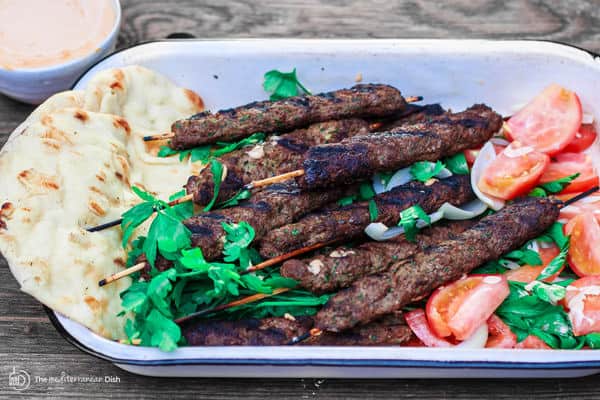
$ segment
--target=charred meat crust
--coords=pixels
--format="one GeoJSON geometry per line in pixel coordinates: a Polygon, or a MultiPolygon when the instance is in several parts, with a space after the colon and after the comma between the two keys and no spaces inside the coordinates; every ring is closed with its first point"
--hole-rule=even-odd
{"type": "MultiPolygon", "coordinates": [[[[370,223],[369,202],[364,201],[337,209],[311,213],[297,222],[280,227],[269,232],[262,240],[260,246],[260,254],[265,258],[270,258],[304,247],[319,243],[340,239],[350,240],[361,235],[365,227],[370,223]]],[[[418,203],[428,213],[435,212],[444,202],[449,202],[455,205],[463,204],[475,198],[472,191],[469,176],[456,175],[449,178],[435,182],[429,186],[423,183],[414,181],[398,187],[374,197],[378,212],[377,222],[381,222],[387,225],[396,224],[400,218],[400,212],[418,203]]]]}
{"type": "Polygon", "coordinates": [[[407,106],[399,90],[388,85],[376,84],[361,84],[354,87],[321,94],[293,97],[277,101],[254,102],[240,107],[220,111],[214,114],[204,112],[185,120],[176,121],[170,128],[175,135],[170,144],[173,149],[180,150],[220,141],[235,141],[256,132],[272,133],[288,131],[309,125],[313,123],[337,119],[375,117],[383,117],[402,110],[407,106]]]}
{"type": "Polygon", "coordinates": [[[448,113],[431,117],[411,125],[404,125],[386,133],[373,133],[354,137],[343,140],[339,143],[316,146],[307,151],[303,166],[305,173],[298,181],[302,187],[311,188],[323,187],[352,182],[372,176],[376,172],[395,170],[409,165],[417,161],[434,161],[480,145],[491,138],[502,126],[502,117],[485,105],[477,104],[462,112],[454,114],[448,113]]]}
{"type": "Polygon", "coordinates": [[[212,260],[221,256],[225,239],[225,233],[221,223],[237,223],[244,221],[250,224],[255,230],[255,241],[259,240],[270,231],[275,228],[292,222],[307,213],[334,201],[345,194],[337,188],[305,192],[301,192],[295,184],[276,184],[253,196],[248,200],[241,203],[237,206],[212,212],[204,213],[194,216],[183,222],[192,231],[192,246],[201,248],[207,260],[212,260]]]}
{"type": "MultiPolygon", "coordinates": [[[[312,317],[296,317],[294,318],[277,318],[249,319],[237,321],[216,321],[206,320],[187,323],[182,326],[182,332],[189,345],[194,346],[249,345],[284,345],[294,338],[307,332],[313,325],[312,317]]],[[[387,345],[399,345],[412,338],[412,333],[401,313],[387,315],[380,320],[342,333],[333,333],[327,332],[302,342],[302,345],[317,345],[340,346],[359,345],[364,346],[387,345]]]]}
{"type": "Polygon", "coordinates": [[[539,236],[555,222],[559,213],[558,202],[547,198],[525,198],[514,202],[495,214],[485,217],[474,226],[453,238],[430,247],[410,258],[395,264],[386,272],[365,277],[333,296],[315,318],[315,325],[321,329],[336,332],[348,329],[358,324],[364,324],[386,314],[399,309],[405,305],[423,298],[436,288],[446,283],[457,279],[481,265],[523,245],[527,241],[539,236]]]}
{"type": "MultiPolygon", "coordinates": [[[[263,143],[257,145],[253,148],[243,148],[223,156],[218,159],[227,169],[226,178],[222,181],[217,200],[220,202],[229,199],[242,189],[243,185],[252,181],[264,179],[301,168],[305,152],[312,146],[322,144],[338,142],[345,138],[369,132],[369,122],[359,119],[347,119],[336,121],[329,121],[314,124],[304,129],[299,129],[287,134],[279,136],[272,136],[263,143]]],[[[193,194],[193,201],[200,205],[207,205],[213,197],[214,191],[214,185],[213,176],[210,168],[205,168],[200,173],[189,178],[186,187],[187,194],[193,194]]]]}
{"type": "Polygon", "coordinates": [[[336,248],[326,253],[303,259],[294,259],[286,261],[282,266],[280,272],[282,276],[297,280],[300,286],[316,294],[331,292],[348,286],[361,277],[385,271],[394,263],[414,255],[425,248],[437,242],[449,239],[473,225],[473,220],[446,222],[420,231],[416,243],[407,241],[403,236],[384,242],[369,241],[353,248],[344,246],[336,248]]]}

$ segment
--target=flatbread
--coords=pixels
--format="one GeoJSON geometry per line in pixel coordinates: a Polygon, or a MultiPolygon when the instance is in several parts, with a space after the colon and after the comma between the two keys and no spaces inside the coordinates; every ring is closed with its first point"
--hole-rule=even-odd
{"type": "Polygon", "coordinates": [[[132,283],[127,278],[101,288],[97,286],[99,280],[124,268],[126,255],[121,246],[121,231],[117,228],[89,234],[84,228],[116,218],[138,200],[130,189],[131,185],[137,185],[164,199],[181,188],[189,174],[198,167],[174,157],[166,159],[156,157],[157,146],[145,146],[141,138],[146,134],[168,130],[173,121],[201,111],[202,103],[197,95],[176,86],[161,75],[141,67],[133,66],[100,72],[83,91],[70,91],[54,95],[34,111],[14,132],[0,153],[0,249],[22,289],[46,305],[108,338],[123,339],[125,318],[116,316],[121,309],[119,293],[132,283]]]}

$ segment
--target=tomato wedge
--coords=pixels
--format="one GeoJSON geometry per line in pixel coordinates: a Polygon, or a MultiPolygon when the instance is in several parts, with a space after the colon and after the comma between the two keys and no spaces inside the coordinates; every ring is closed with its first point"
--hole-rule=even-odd
{"type": "MultiPolygon", "coordinates": [[[[560,215],[560,219],[570,220],[580,214],[585,213],[591,213],[595,216],[597,221],[600,222],[600,192],[597,192],[573,204],[568,206],[561,209],[560,215]]],[[[564,201],[568,198],[562,199],[568,195],[563,196],[557,196],[564,201]]],[[[576,193],[569,195],[573,196],[577,194],[576,193]]]]}
{"type": "MultiPolygon", "coordinates": [[[[467,162],[468,165],[471,166],[474,164],[475,160],[479,154],[481,147],[474,149],[469,149],[464,151],[465,158],[467,162]]],[[[493,143],[493,144],[496,154],[500,154],[504,149],[507,146],[504,146],[499,144],[493,143]]]]}
{"type": "Polygon", "coordinates": [[[556,154],[565,148],[575,137],[581,125],[583,115],[580,100],[576,94],[554,83],[546,88],[521,110],[512,116],[508,121],[508,133],[512,139],[519,141],[549,155],[556,154]]]}
{"type": "MultiPolygon", "coordinates": [[[[526,283],[529,283],[535,280],[546,266],[560,253],[558,246],[552,244],[552,246],[547,248],[539,248],[539,254],[543,264],[539,266],[524,265],[516,269],[508,271],[504,274],[509,281],[514,281],[526,283]]],[[[564,269],[564,265],[557,273],[543,280],[546,282],[552,282],[560,273],[564,269]]]]}
{"type": "Polygon", "coordinates": [[[586,212],[576,216],[565,225],[565,234],[570,235],[570,248],[568,254],[568,262],[573,271],[579,276],[582,277],[593,275],[600,275],[600,239],[600,224],[592,213],[586,212]]]}
{"type": "Polygon", "coordinates": [[[599,181],[598,175],[595,172],[590,155],[579,153],[563,153],[556,156],[554,161],[550,163],[540,179],[540,183],[546,183],[578,173],[580,174],[577,178],[564,188],[561,193],[582,192],[598,185],[599,181]]]}
{"type": "Polygon", "coordinates": [[[449,342],[437,336],[430,328],[425,313],[423,309],[416,309],[404,314],[407,324],[416,336],[428,347],[452,347],[453,345],[449,342]]]}
{"type": "Polygon", "coordinates": [[[567,287],[567,294],[565,298],[566,307],[569,309],[568,313],[573,329],[573,333],[577,336],[584,335],[593,332],[600,332],[600,276],[589,276],[576,281],[567,287]]]}
{"type": "Polygon", "coordinates": [[[517,342],[517,338],[515,334],[511,331],[510,327],[503,322],[499,317],[494,314],[487,320],[489,336],[485,348],[513,348],[517,342]]]}
{"type": "Polygon", "coordinates": [[[477,329],[483,325],[496,309],[509,294],[508,280],[502,275],[473,275],[454,282],[449,285],[438,288],[432,295],[426,304],[427,318],[434,333],[440,337],[447,337],[453,335],[455,339],[461,341],[470,337],[477,329]]]}
{"type": "Polygon", "coordinates": [[[490,163],[485,169],[478,183],[479,189],[485,193],[498,198],[509,200],[528,193],[537,183],[549,164],[550,160],[549,156],[534,149],[528,146],[524,146],[518,142],[513,142],[500,153],[497,158],[490,163]]]}
{"type": "Polygon", "coordinates": [[[564,151],[577,153],[585,150],[591,146],[596,139],[597,135],[597,132],[593,124],[582,124],[579,130],[576,134],[574,140],[565,147],[564,151]]]}
{"type": "Polygon", "coordinates": [[[523,341],[516,344],[515,348],[520,349],[550,349],[552,348],[539,338],[538,337],[533,335],[530,335],[523,340],[523,341]]]}

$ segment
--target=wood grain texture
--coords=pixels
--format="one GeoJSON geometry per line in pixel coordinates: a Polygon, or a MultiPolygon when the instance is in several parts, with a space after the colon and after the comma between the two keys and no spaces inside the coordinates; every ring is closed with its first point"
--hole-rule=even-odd
{"type": "MultiPolygon", "coordinates": [[[[463,0],[440,2],[421,0],[404,1],[384,0],[306,0],[284,1],[251,0],[213,1],[122,0],[124,20],[118,46],[123,47],[146,40],[163,38],[172,32],[189,32],[200,38],[271,37],[330,37],[353,38],[375,37],[488,38],[530,38],[562,41],[600,52],[600,1],[498,0],[463,0]]],[[[99,383],[46,384],[33,382],[31,387],[24,395],[30,397],[104,398],[117,395],[126,398],[173,398],[181,396],[227,399],[241,397],[249,399],[276,398],[329,398],[338,399],[357,398],[478,399],[483,397],[553,399],[572,398],[597,398],[597,377],[568,380],[485,381],[471,380],[449,381],[400,380],[388,381],[293,379],[284,380],[180,379],[160,379],[140,377],[122,371],[108,363],[84,354],[66,342],[52,327],[39,303],[19,291],[4,259],[0,257],[0,358],[0,398],[9,397],[16,394],[8,385],[8,376],[13,367],[27,369],[32,375],[49,376],[71,375],[120,376],[119,384],[99,383]]],[[[0,145],[33,108],[0,96],[0,145]]]]}

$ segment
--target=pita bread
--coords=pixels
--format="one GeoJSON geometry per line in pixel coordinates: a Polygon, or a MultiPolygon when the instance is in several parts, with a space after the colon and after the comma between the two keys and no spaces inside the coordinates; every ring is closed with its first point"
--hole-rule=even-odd
{"type": "Polygon", "coordinates": [[[168,130],[173,121],[201,111],[202,103],[197,95],[176,86],[162,76],[145,68],[135,66],[100,72],[83,91],[70,91],[54,95],[34,111],[13,133],[0,153],[0,226],[0,248],[22,289],[46,305],[108,338],[117,339],[124,338],[123,326],[126,319],[115,315],[121,310],[119,293],[132,283],[127,278],[102,288],[96,283],[103,278],[124,268],[126,255],[121,246],[121,232],[118,228],[90,234],[83,228],[117,218],[128,208],[139,201],[129,187],[135,184],[163,198],[179,190],[196,166],[179,162],[177,157],[166,159],[156,157],[158,146],[145,146],[142,135],[168,130]]]}

